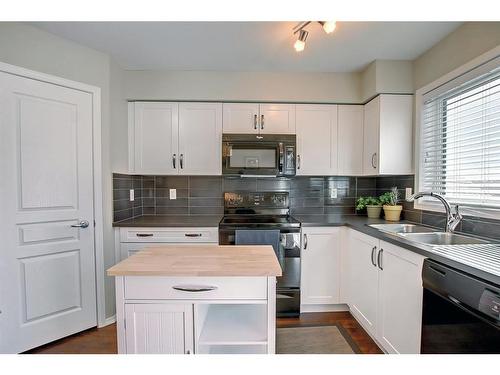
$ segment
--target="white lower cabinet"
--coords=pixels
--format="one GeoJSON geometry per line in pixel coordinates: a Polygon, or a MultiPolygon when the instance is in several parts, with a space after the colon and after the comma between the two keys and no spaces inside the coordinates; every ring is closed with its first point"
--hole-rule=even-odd
{"type": "Polygon", "coordinates": [[[355,231],[351,231],[349,239],[349,247],[347,267],[348,277],[348,303],[353,315],[371,335],[376,335],[376,329],[378,289],[378,271],[375,261],[375,253],[379,243],[379,240],[355,231]]]}
{"type": "Polygon", "coordinates": [[[308,305],[332,305],[339,304],[340,286],[340,227],[302,227],[301,277],[301,311],[305,312],[308,311],[308,305]]]}
{"type": "Polygon", "coordinates": [[[207,244],[218,244],[218,227],[153,227],[149,228],[145,227],[123,227],[121,228],[115,228],[115,256],[117,262],[126,258],[147,247],[156,247],[168,244],[191,245],[198,244],[202,245],[207,244]]]}
{"type": "Polygon", "coordinates": [[[380,249],[381,253],[380,260],[382,269],[379,273],[379,289],[377,335],[378,340],[388,353],[420,353],[421,324],[423,290],[421,276],[424,257],[380,240],[380,249]]]}
{"type": "Polygon", "coordinates": [[[351,229],[349,236],[349,248],[347,264],[347,298],[352,314],[366,330],[382,347],[387,353],[420,353],[421,320],[422,308],[422,296],[423,292],[421,274],[424,257],[402,248],[361,233],[351,229]]]}
{"type": "Polygon", "coordinates": [[[125,324],[126,328],[125,332],[127,352],[129,354],[188,354],[193,353],[193,304],[145,303],[132,303],[130,304],[125,304],[125,324]]]}

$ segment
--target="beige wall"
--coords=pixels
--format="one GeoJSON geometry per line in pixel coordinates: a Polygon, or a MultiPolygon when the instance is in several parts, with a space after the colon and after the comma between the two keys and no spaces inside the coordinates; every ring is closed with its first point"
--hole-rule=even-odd
{"type": "Polygon", "coordinates": [[[361,74],[361,99],[363,103],[379,94],[383,93],[398,94],[408,94],[413,92],[413,67],[411,61],[399,60],[374,60],[361,74]]]}
{"type": "Polygon", "coordinates": [[[497,46],[500,45],[500,22],[468,22],[461,26],[419,57],[413,62],[414,70],[414,88],[418,89],[428,84],[480,55],[497,46]]]}
{"type": "Polygon", "coordinates": [[[185,71],[125,71],[125,98],[130,99],[173,100],[256,101],[275,101],[345,103],[355,103],[360,102],[361,94],[360,77],[359,73],[280,73],[258,72],[219,72],[185,71]]]}
{"type": "MultiPolygon", "coordinates": [[[[104,228],[104,260],[106,268],[114,263],[114,239],[111,225],[112,221],[112,190],[110,148],[110,92],[109,88],[110,78],[110,59],[107,55],[69,41],[26,24],[18,23],[0,23],[0,61],[6,63],[96,86],[101,88],[102,154],[103,196],[104,228]]],[[[114,281],[106,276],[105,290],[106,296],[106,317],[114,315],[114,281]]]]}

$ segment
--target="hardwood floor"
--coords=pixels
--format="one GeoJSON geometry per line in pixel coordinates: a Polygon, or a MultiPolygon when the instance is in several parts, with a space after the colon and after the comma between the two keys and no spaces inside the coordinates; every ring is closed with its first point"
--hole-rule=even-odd
{"type": "MultiPolygon", "coordinates": [[[[113,354],[117,352],[116,331],[116,325],[114,324],[100,329],[94,328],[28,351],[29,354],[113,354]]],[[[349,312],[332,312],[328,313],[309,313],[303,314],[298,318],[281,318],[277,319],[277,327],[284,327],[314,324],[329,324],[336,323],[341,325],[347,332],[363,354],[383,353],[376,344],[357,322],[349,312]]]]}

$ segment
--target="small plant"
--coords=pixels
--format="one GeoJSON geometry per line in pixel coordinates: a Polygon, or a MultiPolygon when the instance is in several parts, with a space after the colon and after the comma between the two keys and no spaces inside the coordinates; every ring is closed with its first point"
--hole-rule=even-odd
{"type": "Polygon", "coordinates": [[[381,204],[378,198],[369,196],[367,197],[359,197],[356,202],[356,210],[359,211],[364,209],[368,206],[380,206],[381,204]]]}
{"type": "Polygon", "coordinates": [[[399,193],[397,187],[392,187],[390,192],[387,192],[383,194],[379,197],[379,199],[382,205],[385,205],[396,206],[400,200],[399,193]]]}

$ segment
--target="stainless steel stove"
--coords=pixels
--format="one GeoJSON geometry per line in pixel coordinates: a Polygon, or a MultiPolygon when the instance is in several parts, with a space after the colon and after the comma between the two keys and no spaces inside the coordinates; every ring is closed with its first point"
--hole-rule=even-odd
{"type": "Polygon", "coordinates": [[[239,230],[243,231],[254,230],[258,231],[279,230],[279,244],[270,243],[274,248],[282,269],[282,276],[277,279],[277,304],[276,308],[278,316],[295,316],[300,314],[300,252],[301,246],[300,223],[290,215],[288,192],[225,192],[224,197],[224,216],[219,225],[219,243],[225,245],[234,245],[236,240],[236,232],[239,230]]]}

